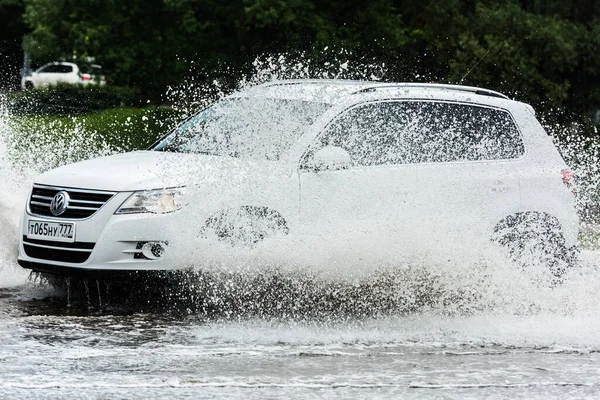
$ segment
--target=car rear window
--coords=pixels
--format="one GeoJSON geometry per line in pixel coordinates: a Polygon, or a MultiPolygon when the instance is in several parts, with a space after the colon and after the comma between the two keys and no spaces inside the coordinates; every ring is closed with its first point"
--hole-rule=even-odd
{"type": "Polygon", "coordinates": [[[349,152],[353,165],[375,165],[465,161],[514,159],[524,154],[524,145],[519,131],[511,115],[504,110],[467,104],[429,101],[388,101],[360,105],[344,113],[328,127],[324,135],[320,138],[321,146],[329,144],[339,146],[349,152]]]}
{"type": "Polygon", "coordinates": [[[102,68],[100,65],[94,64],[83,64],[79,65],[80,72],[83,73],[93,75],[101,75],[102,73],[102,68]]]}

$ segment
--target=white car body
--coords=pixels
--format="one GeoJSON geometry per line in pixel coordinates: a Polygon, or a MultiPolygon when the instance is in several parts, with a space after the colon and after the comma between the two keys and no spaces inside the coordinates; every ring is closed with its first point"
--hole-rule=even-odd
{"type": "MultiPolygon", "coordinates": [[[[171,228],[187,218],[200,230],[222,211],[252,207],[273,211],[285,221],[286,233],[332,235],[351,229],[359,235],[387,238],[399,243],[422,228],[423,240],[434,240],[442,234],[457,240],[489,241],[500,221],[508,216],[523,213],[540,213],[557,219],[568,247],[577,245],[578,223],[573,194],[565,181],[566,165],[529,106],[509,99],[498,93],[471,87],[428,84],[389,84],[373,82],[302,80],[273,82],[254,87],[227,97],[225,101],[273,99],[320,103],[326,107],[277,160],[266,160],[162,151],[140,151],[89,160],[51,170],[38,177],[21,220],[19,262],[24,267],[47,273],[72,274],[95,272],[174,270],[183,268],[176,254],[168,251],[151,260],[144,256],[141,249],[148,243],[176,248],[171,228]],[[451,110],[455,108],[500,115],[504,124],[514,124],[515,145],[505,140],[502,145],[517,147],[514,157],[495,159],[464,159],[401,163],[383,162],[379,165],[354,165],[348,154],[337,146],[326,146],[323,152],[318,152],[323,135],[346,116],[386,107],[426,107],[419,109],[451,110]],[[183,187],[189,192],[202,193],[201,201],[190,200],[180,211],[164,213],[145,212],[128,214],[116,213],[135,191],[183,187]],[[73,237],[49,238],[31,233],[31,223],[67,223],[74,227],[73,237]],[[49,204],[62,189],[70,194],[71,201],[64,216],[51,216],[49,204]],[[100,207],[97,211],[81,211],[90,214],[77,219],[78,207],[100,207]],[[312,168],[318,160],[326,167],[333,161],[348,165],[326,168],[312,168]]],[[[357,151],[358,144],[349,153],[357,151]]]]}
{"type": "Polygon", "coordinates": [[[106,84],[106,79],[104,75],[100,75],[101,71],[101,67],[96,64],[91,64],[90,68],[94,70],[98,74],[90,74],[90,71],[84,71],[81,67],[74,63],[68,62],[53,62],[44,65],[29,75],[22,78],[21,85],[22,89],[35,88],[62,83],[73,84],[81,84],[85,85],[90,84],[106,84]]]}

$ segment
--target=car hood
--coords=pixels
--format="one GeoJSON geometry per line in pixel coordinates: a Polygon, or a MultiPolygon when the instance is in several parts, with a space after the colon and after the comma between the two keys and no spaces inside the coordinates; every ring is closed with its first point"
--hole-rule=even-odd
{"type": "Polygon", "coordinates": [[[265,173],[265,169],[273,170],[278,163],[218,156],[151,151],[137,151],[83,161],[67,165],[45,172],[35,180],[38,184],[62,187],[79,188],[113,191],[129,191],[151,189],[189,185],[191,181],[197,181],[210,176],[214,179],[227,179],[227,176],[243,176],[247,179],[253,175],[259,176],[265,173]]]}

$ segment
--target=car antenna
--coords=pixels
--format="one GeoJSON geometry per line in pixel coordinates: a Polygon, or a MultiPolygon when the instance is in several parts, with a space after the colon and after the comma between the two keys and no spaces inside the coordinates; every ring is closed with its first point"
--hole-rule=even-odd
{"type": "Polygon", "coordinates": [[[466,77],[470,74],[471,71],[477,67],[482,60],[486,57],[490,50],[488,49],[486,53],[480,58],[479,59],[464,75],[459,82],[459,84],[463,84],[462,83],[466,77]]]}

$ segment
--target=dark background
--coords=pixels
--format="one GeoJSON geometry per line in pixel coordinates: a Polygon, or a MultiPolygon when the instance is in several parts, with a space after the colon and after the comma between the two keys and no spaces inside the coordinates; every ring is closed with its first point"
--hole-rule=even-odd
{"type": "MultiPolygon", "coordinates": [[[[284,54],[287,60],[299,60],[315,73],[339,68],[340,62],[349,61],[353,65],[385,65],[381,72],[383,80],[458,83],[494,89],[531,104],[545,116],[561,123],[577,121],[590,126],[600,101],[600,1],[592,0],[408,0],[402,1],[292,0],[0,0],[0,83],[5,91],[19,88],[23,48],[30,54],[33,66],[60,59],[93,56],[104,68],[111,84],[129,87],[156,103],[164,102],[168,89],[192,81],[202,83],[218,78],[227,90],[233,88],[240,78],[251,73],[255,60],[284,54]]],[[[350,68],[342,77],[364,78],[350,68]]]]}

